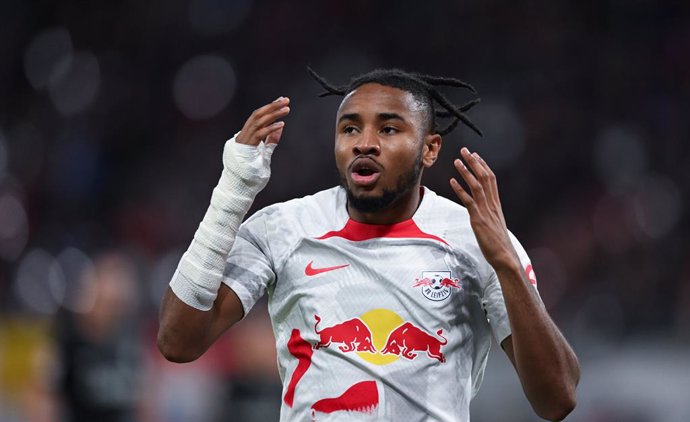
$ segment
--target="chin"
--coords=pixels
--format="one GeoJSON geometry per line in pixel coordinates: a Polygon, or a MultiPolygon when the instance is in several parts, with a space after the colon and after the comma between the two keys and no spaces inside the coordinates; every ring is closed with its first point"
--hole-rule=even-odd
{"type": "Polygon", "coordinates": [[[367,191],[354,193],[349,187],[345,187],[347,194],[348,204],[354,208],[361,212],[375,212],[384,210],[393,204],[399,196],[397,192],[393,191],[385,190],[382,192],[367,191]]]}

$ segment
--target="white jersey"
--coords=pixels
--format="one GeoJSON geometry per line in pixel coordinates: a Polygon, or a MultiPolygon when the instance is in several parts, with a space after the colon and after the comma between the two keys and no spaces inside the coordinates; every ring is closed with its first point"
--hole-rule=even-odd
{"type": "MultiPolygon", "coordinates": [[[[337,187],[313,195],[270,206],[257,212],[241,226],[225,269],[224,282],[238,294],[246,314],[267,291],[278,355],[278,366],[283,385],[282,421],[469,421],[469,406],[481,383],[493,333],[499,343],[511,333],[501,289],[496,275],[480,251],[465,208],[424,188],[422,200],[412,219],[392,225],[372,225],[355,222],[347,214],[345,189],[337,187]]],[[[530,272],[529,260],[523,248],[510,234],[525,269],[530,272]]]]}

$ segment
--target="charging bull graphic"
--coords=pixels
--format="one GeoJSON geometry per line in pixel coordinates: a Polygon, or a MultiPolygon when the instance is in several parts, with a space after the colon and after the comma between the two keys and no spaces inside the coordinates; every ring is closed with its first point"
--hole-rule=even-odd
{"type": "Polygon", "coordinates": [[[406,322],[391,332],[386,342],[385,347],[381,350],[381,354],[393,354],[400,355],[410,360],[414,359],[418,354],[413,352],[426,352],[429,357],[436,359],[443,363],[447,360],[441,351],[441,346],[447,344],[447,339],[442,336],[443,330],[441,329],[437,331],[437,335],[441,337],[443,341],[439,340],[428,333],[409,322],[406,322]]]}
{"type": "Polygon", "coordinates": [[[317,327],[321,320],[319,316],[315,315],[316,322],[314,328],[315,332],[320,336],[320,341],[313,346],[315,351],[322,347],[328,347],[333,343],[342,343],[338,348],[343,352],[349,352],[354,351],[375,353],[376,351],[373,345],[371,332],[367,326],[360,318],[354,318],[332,326],[323,329],[319,331],[317,327]]]}

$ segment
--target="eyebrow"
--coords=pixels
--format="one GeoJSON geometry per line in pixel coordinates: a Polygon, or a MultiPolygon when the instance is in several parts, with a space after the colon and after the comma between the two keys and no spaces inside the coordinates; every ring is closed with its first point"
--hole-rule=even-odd
{"type": "MultiPolygon", "coordinates": [[[[392,120],[397,120],[405,122],[405,119],[397,113],[389,113],[386,112],[377,114],[377,119],[381,121],[392,120]]],[[[338,123],[339,123],[345,120],[349,120],[358,122],[361,121],[361,116],[357,113],[348,113],[343,115],[338,119],[338,123]]]]}

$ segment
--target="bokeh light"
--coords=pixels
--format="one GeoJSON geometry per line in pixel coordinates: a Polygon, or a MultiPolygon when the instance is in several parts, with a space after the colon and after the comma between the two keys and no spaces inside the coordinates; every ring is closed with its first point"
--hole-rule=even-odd
{"type": "Polygon", "coordinates": [[[21,202],[15,195],[8,193],[0,193],[0,258],[9,261],[14,261],[23,251],[28,241],[29,230],[27,214],[24,206],[21,202]]]}
{"type": "Polygon", "coordinates": [[[84,297],[86,292],[93,292],[93,290],[88,284],[93,283],[93,279],[85,275],[94,272],[94,265],[90,257],[84,252],[78,248],[70,247],[60,252],[56,258],[56,264],[59,265],[64,276],[65,285],[64,290],[64,297],[61,304],[64,308],[74,312],[84,313],[90,310],[94,304],[95,298],[92,293],[89,297],[84,297]]]}
{"type": "Polygon", "coordinates": [[[187,117],[191,119],[205,119],[213,117],[222,111],[229,103],[234,93],[235,87],[235,74],[233,68],[227,60],[219,56],[210,54],[193,57],[180,67],[176,75],[173,87],[173,96],[178,109],[187,117]]]}
{"type": "Polygon", "coordinates": [[[51,315],[57,311],[64,297],[65,289],[65,279],[60,266],[51,254],[41,249],[33,249],[23,257],[18,266],[14,281],[13,290],[19,302],[24,305],[26,311],[51,315]]]}
{"type": "Polygon", "coordinates": [[[36,34],[25,51],[24,60],[24,69],[26,77],[32,86],[36,89],[42,89],[47,87],[54,69],[63,58],[72,54],[72,40],[70,35],[66,28],[62,27],[54,27],[42,31],[36,34]]]}
{"type": "Polygon", "coordinates": [[[49,89],[50,97],[57,110],[65,116],[70,116],[81,112],[88,108],[96,97],[99,91],[101,82],[99,61],[93,53],[85,51],[69,55],[62,56],[53,69],[50,76],[49,89]]]}
{"type": "Polygon", "coordinates": [[[594,161],[602,183],[608,188],[609,192],[617,194],[628,193],[635,189],[647,168],[647,156],[642,139],[638,133],[630,127],[614,125],[606,128],[598,138],[594,150],[594,161]]]}

